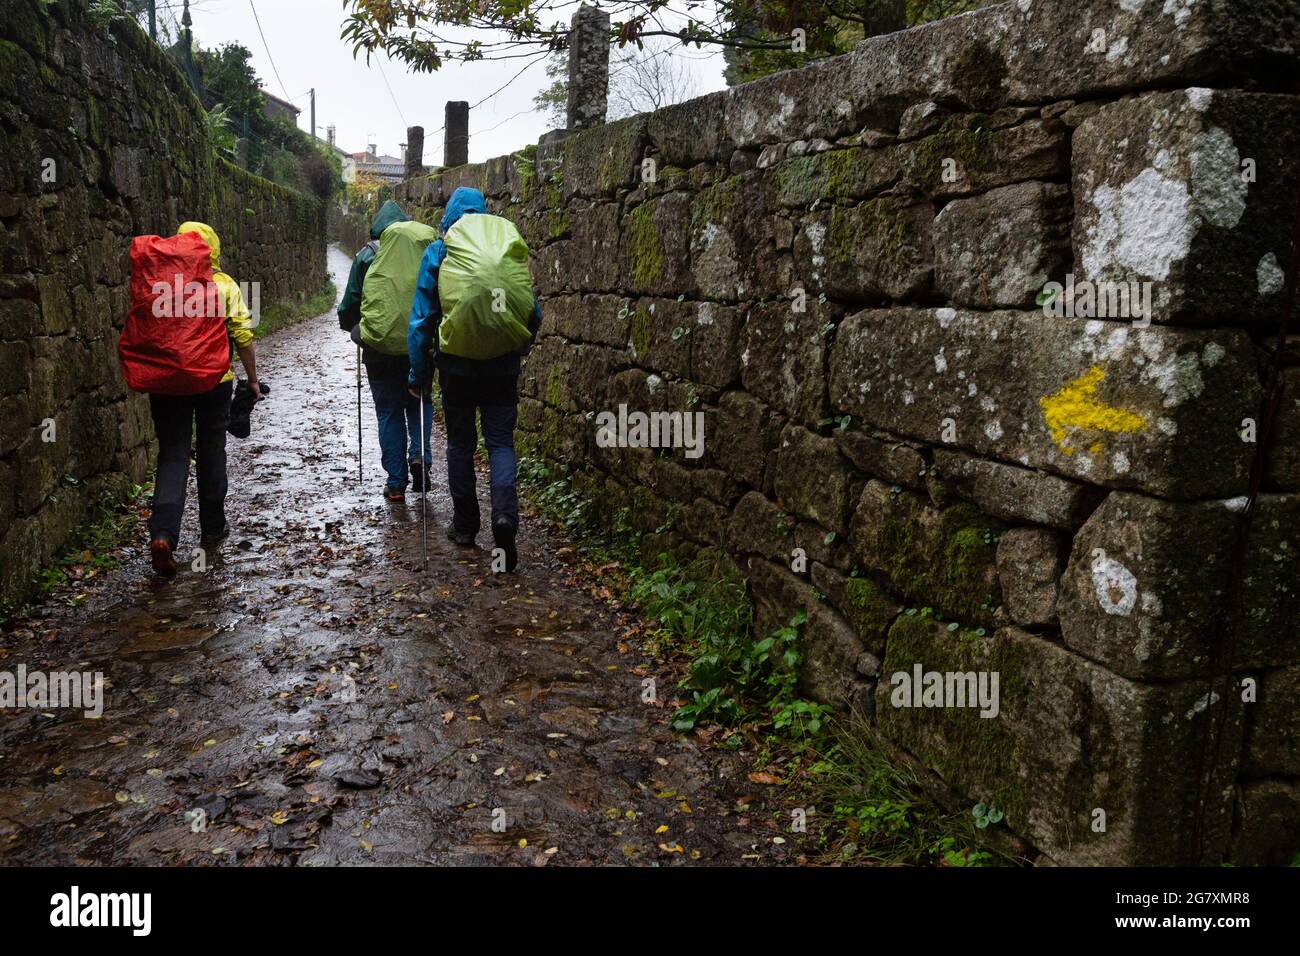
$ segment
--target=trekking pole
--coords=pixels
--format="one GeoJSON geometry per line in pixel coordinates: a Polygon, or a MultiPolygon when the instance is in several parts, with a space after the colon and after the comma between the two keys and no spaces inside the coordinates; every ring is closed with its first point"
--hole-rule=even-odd
{"type": "Polygon", "coordinates": [[[361,348],[358,344],[356,355],[356,387],[358,431],[358,483],[363,484],[362,469],[362,423],[361,400],[361,348]]]}
{"type": "Polygon", "coordinates": [[[422,525],[422,551],[423,565],[426,570],[428,566],[427,545],[427,505],[426,496],[429,483],[428,476],[428,465],[425,452],[424,421],[423,400],[423,387],[417,399],[419,406],[419,419],[421,466],[420,470],[421,480],[420,497],[422,525]]]}

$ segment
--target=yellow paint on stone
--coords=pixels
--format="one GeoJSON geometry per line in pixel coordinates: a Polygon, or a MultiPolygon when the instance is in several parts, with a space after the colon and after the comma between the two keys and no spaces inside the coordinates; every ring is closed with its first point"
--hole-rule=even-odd
{"type": "MultiPolygon", "coordinates": [[[[1066,455],[1073,455],[1075,450],[1066,444],[1072,432],[1089,430],[1113,433],[1133,433],[1146,428],[1146,421],[1142,416],[1098,401],[1093,395],[1105,376],[1101,366],[1094,366],[1053,395],[1040,398],[1039,402],[1044,414],[1045,422],[1054,440],[1066,455]]],[[[1098,440],[1089,447],[1089,452],[1096,453],[1102,449],[1098,440]]]]}

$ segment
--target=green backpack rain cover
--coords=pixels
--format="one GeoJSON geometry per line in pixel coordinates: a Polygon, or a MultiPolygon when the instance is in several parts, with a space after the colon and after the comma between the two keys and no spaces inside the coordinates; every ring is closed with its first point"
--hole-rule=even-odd
{"type": "Polygon", "coordinates": [[[365,345],[384,355],[407,355],[407,327],[422,257],[427,246],[437,238],[437,231],[432,227],[417,221],[401,221],[388,226],[381,235],[379,248],[367,271],[364,279],[361,310],[360,337],[365,345]]]}
{"type": "Polygon", "coordinates": [[[439,350],[444,353],[476,360],[492,359],[521,349],[531,338],[526,323],[534,305],[528,268],[528,247],[511,221],[489,214],[466,214],[453,225],[444,238],[446,254],[438,273],[438,292],[443,315],[439,329],[439,350]]]}

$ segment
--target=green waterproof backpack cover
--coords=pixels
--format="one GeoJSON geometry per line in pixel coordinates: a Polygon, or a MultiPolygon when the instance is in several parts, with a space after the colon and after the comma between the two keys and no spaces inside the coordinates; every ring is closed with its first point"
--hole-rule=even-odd
{"type": "Polygon", "coordinates": [[[363,344],[383,354],[395,356],[407,354],[407,327],[422,257],[427,246],[437,238],[437,231],[432,227],[417,221],[401,221],[388,226],[382,233],[378,250],[365,275],[362,296],[360,334],[363,344]]]}
{"type": "Polygon", "coordinates": [[[438,291],[443,315],[439,329],[439,350],[444,353],[476,360],[493,359],[522,349],[531,339],[526,323],[534,305],[528,268],[528,247],[511,221],[487,214],[466,214],[453,225],[444,238],[446,254],[438,273],[438,291]]]}

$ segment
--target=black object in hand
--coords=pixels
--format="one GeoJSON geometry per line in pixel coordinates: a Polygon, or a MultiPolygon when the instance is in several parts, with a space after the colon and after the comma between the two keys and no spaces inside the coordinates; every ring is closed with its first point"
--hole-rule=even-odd
{"type": "MultiPolygon", "coordinates": [[[[255,402],[252,391],[247,382],[241,379],[237,381],[231,402],[227,431],[232,435],[238,438],[248,438],[251,428],[251,412],[255,402]]],[[[271,389],[264,383],[259,383],[261,395],[267,395],[271,389]]]]}

